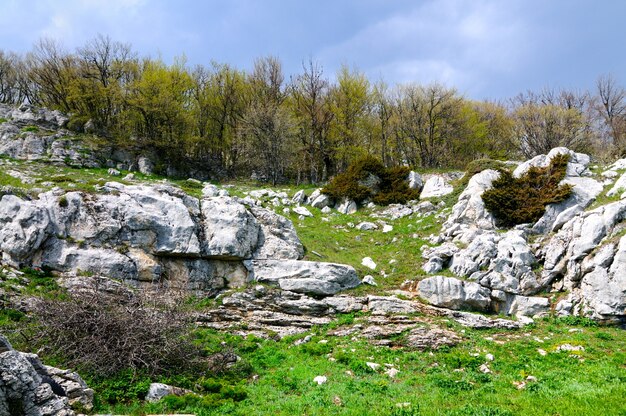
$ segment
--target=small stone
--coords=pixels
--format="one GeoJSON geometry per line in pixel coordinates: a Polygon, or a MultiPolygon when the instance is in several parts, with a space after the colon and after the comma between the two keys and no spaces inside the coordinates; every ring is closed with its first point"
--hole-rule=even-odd
{"type": "Polygon", "coordinates": [[[375,270],[377,266],[375,262],[373,261],[371,257],[365,257],[364,259],[363,257],[361,264],[366,267],[367,267],[372,270],[375,270]]]}
{"type": "Polygon", "coordinates": [[[113,168],[109,168],[111,169],[108,169],[108,174],[112,176],[120,176],[121,174],[122,173],[118,170],[113,168]]]}
{"type": "Polygon", "coordinates": [[[362,280],[363,285],[364,284],[367,284],[373,286],[377,286],[377,284],[372,275],[366,275],[362,280]]]}
{"type": "Polygon", "coordinates": [[[529,375],[526,379],[526,381],[533,382],[537,382],[537,378],[535,376],[529,375]]]}
{"type": "Polygon", "coordinates": [[[327,382],[327,377],[325,376],[317,376],[312,380],[319,385],[321,385],[327,382]]]}
{"type": "Polygon", "coordinates": [[[487,353],[485,356],[485,358],[489,361],[494,361],[494,358],[493,354],[487,353]]]}
{"type": "Polygon", "coordinates": [[[541,349],[537,349],[537,352],[542,356],[546,356],[547,354],[547,352],[545,350],[541,349]]]}
{"type": "Polygon", "coordinates": [[[376,371],[381,367],[381,365],[373,362],[366,362],[366,364],[371,370],[376,371]]]}
{"type": "Polygon", "coordinates": [[[391,378],[395,378],[399,372],[400,371],[395,368],[389,368],[389,369],[385,371],[385,374],[391,378]]]}
{"type": "Polygon", "coordinates": [[[485,374],[488,374],[492,372],[488,366],[486,365],[488,364],[483,364],[479,367],[479,371],[480,371],[485,374]]]}
{"type": "Polygon", "coordinates": [[[298,206],[293,208],[293,211],[297,214],[304,217],[313,217],[313,215],[306,207],[300,206],[298,206]]]}
{"type": "Polygon", "coordinates": [[[331,211],[332,211],[330,207],[327,206],[321,209],[321,211],[322,213],[327,214],[331,213],[331,211]]]}
{"type": "Polygon", "coordinates": [[[386,224],[383,227],[383,228],[382,232],[385,233],[391,232],[393,230],[393,226],[386,224]]]}
{"type": "Polygon", "coordinates": [[[333,403],[337,406],[342,406],[343,404],[341,398],[338,396],[334,396],[333,399],[333,403]]]}

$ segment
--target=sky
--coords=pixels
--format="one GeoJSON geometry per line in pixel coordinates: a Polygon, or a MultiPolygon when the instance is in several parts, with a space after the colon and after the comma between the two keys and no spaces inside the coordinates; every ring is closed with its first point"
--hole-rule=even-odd
{"type": "Polygon", "coordinates": [[[622,85],[626,84],[626,1],[617,0],[246,0],[13,0],[0,0],[2,23],[0,27],[0,50],[26,53],[39,38],[51,38],[59,41],[70,51],[100,34],[110,36],[113,40],[131,44],[140,56],[160,57],[167,63],[184,54],[189,65],[208,64],[212,61],[231,64],[241,69],[251,69],[255,58],[271,55],[280,58],[287,77],[301,72],[303,63],[311,59],[321,65],[326,75],[332,80],[342,64],[361,71],[372,81],[382,80],[391,85],[399,83],[439,83],[456,88],[469,99],[503,100],[529,90],[538,91],[544,88],[593,89],[598,76],[611,73],[622,85]]]}

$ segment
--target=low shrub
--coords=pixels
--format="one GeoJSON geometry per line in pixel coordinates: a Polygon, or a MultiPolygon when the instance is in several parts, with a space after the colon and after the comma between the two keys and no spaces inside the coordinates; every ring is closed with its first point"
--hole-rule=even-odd
{"type": "Polygon", "coordinates": [[[500,177],[493,182],[492,188],[483,193],[482,198],[486,207],[495,217],[499,225],[507,227],[527,223],[534,223],[544,214],[546,205],[560,202],[571,196],[572,186],[558,184],[565,176],[567,164],[569,159],[569,155],[556,155],[546,168],[531,167],[526,174],[519,178],[514,178],[512,174],[508,171],[500,169],[500,177]]]}
{"type": "Polygon", "coordinates": [[[398,167],[386,168],[381,161],[371,156],[365,156],[351,164],[345,172],[336,175],[321,192],[338,200],[345,198],[352,199],[359,204],[368,198],[380,205],[388,205],[392,203],[405,203],[410,200],[419,198],[419,191],[409,188],[406,179],[410,171],[408,167],[398,167]]]}
{"type": "Polygon", "coordinates": [[[36,321],[32,329],[32,347],[41,349],[44,354],[54,357],[67,366],[103,376],[111,376],[126,371],[154,376],[174,372],[205,372],[210,370],[210,364],[199,347],[194,344],[189,333],[189,316],[180,308],[164,301],[160,302],[141,294],[113,296],[96,290],[86,289],[66,298],[41,299],[34,309],[36,321]]]}

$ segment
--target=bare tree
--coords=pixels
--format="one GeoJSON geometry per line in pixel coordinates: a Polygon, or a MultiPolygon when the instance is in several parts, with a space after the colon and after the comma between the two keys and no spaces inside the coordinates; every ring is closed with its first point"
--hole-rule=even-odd
{"type": "Polygon", "coordinates": [[[610,138],[615,146],[622,152],[626,146],[626,109],[626,89],[618,85],[615,79],[612,75],[603,75],[597,81],[596,85],[601,105],[599,109],[601,115],[609,132],[610,138]]]}
{"type": "Polygon", "coordinates": [[[303,73],[291,80],[290,89],[295,115],[298,122],[298,135],[302,148],[301,160],[303,164],[298,170],[298,181],[301,175],[304,171],[310,183],[320,180],[325,180],[333,171],[332,147],[330,143],[329,131],[333,115],[329,100],[329,82],[323,75],[323,70],[319,64],[309,60],[308,64],[303,64],[303,73]]]}

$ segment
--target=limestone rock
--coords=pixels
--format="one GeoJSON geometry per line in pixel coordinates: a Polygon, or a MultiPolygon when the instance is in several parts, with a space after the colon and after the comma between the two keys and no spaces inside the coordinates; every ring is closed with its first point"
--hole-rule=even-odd
{"type": "Polygon", "coordinates": [[[368,231],[375,230],[379,227],[374,223],[370,222],[360,222],[356,227],[356,229],[363,231],[368,231]]]}
{"type": "Polygon", "coordinates": [[[414,171],[410,171],[407,177],[407,179],[408,185],[410,189],[416,190],[420,190],[424,187],[424,183],[422,178],[420,174],[414,171]]]}
{"type": "Polygon", "coordinates": [[[420,195],[420,199],[438,197],[444,196],[453,192],[453,187],[448,183],[445,180],[442,176],[438,175],[433,175],[425,181],[422,191],[420,195]]]}
{"type": "Polygon", "coordinates": [[[251,258],[258,241],[259,233],[259,226],[254,216],[243,205],[228,197],[214,197],[202,199],[203,228],[207,246],[203,250],[208,257],[231,259],[240,258],[251,258]]]}
{"type": "Polygon", "coordinates": [[[414,348],[420,350],[436,350],[444,346],[454,346],[461,342],[462,339],[455,333],[451,331],[439,328],[418,327],[410,331],[407,337],[407,347],[414,348]]]}
{"type": "Polygon", "coordinates": [[[293,210],[296,214],[301,215],[305,217],[312,217],[313,215],[308,209],[302,206],[297,206],[293,208],[293,210]]]}
{"type": "Polygon", "coordinates": [[[607,196],[612,197],[612,196],[620,194],[626,191],[626,173],[619,177],[612,188],[607,192],[607,196]]]}
{"type": "Polygon", "coordinates": [[[308,202],[308,198],[305,193],[304,190],[299,190],[299,191],[295,193],[291,200],[293,204],[300,205],[304,205],[308,202]]]}
{"type": "Polygon", "coordinates": [[[279,215],[268,209],[257,207],[251,207],[250,210],[257,222],[260,226],[257,246],[259,246],[253,257],[259,259],[291,259],[296,260],[301,259],[304,255],[304,249],[298,237],[292,222],[288,219],[279,215]]]}
{"type": "Polygon", "coordinates": [[[460,195],[458,201],[454,206],[450,215],[443,226],[444,233],[452,237],[458,235],[463,228],[470,227],[474,227],[483,230],[491,230],[495,229],[495,219],[491,213],[487,210],[482,199],[482,194],[492,187],[492,183],[499,177],[499,172],[489,169],[476,174],[469,180],[467,188],[460,195]]]}
{"type": "Polygon", "coordinates": [[[281,289],[299,293],[305,293],[326,296],[335,294],[340,291],[358,286],[360,282],[355,271],[351,266],[328,263],[287,260],[251,260],[250,265],[254,281],[278,285],[281,289]]]}
{"type": "Polygon", "coordinates": [[[154,402],[158,401],[167,396],[173,395],[177,396],[181,396],[186,394],[193,393],[191,391],[179,387],[171,386],[166,384],[160,383],[151,383],[149,389],[146,399],[149,402],[154,402]]]}
{"type": "Polygon", "coordinates": [[[437,306],[452,309],[469,309],[483,311],[487,311],[491,305],[490,290],[476,283],[459,280],[455,278],[450,278],[442,276],[433,276],[425,279],[419,282],[418,289],[419,294],[431,304],[437,306]]]}
{"type": "Polygon", "coordinates": [[[317,194],[317,196],[315,192],[311,195],[310,199],[312,207],[316,208],[321,209],[332,206],[333,205],[332,200],[328,195],[320,193],[317,194]]]}
{"type": "Polygon", "coordinates": [[[346,198],[345,197],[337,207],[337,209],[340,213],[345,214],[352,214],[356,212],[358,208],[357,207],[356,203],[352,200],[346,198]]]}
{"type": "Polygon", "coordinates": [[[17,414],[27,416],[71,416],[75,414],[71,407],[70,403],[81,403],[87,411],[93,407],[93,392],[77,374],[51,367],[44,366],[35,354],[26,354],[13,350],[8,343],[3,343],[3,350],[0,354],[0,414],[7,415],[17,414]]]}

